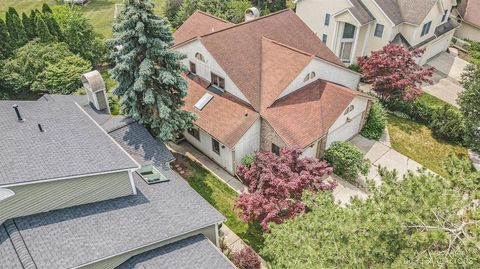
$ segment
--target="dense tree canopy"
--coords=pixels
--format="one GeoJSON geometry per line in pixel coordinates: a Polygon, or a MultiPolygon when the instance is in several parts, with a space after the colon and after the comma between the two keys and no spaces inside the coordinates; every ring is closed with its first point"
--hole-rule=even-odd
{"type": "Polygon", "coordinates": [[[476,64],[468,66],[462,77],[462,84],[465,90],[459,94],[458,102],[460,105],[464,118],[466,130],[465,137],[465,142],[472,148],[479,152],[480,152],[480,64],[476,64]]]}
{"type": "Polygon", "coordinates": [[[336,187],[336,183],[325,179],[327,175],[331,174],[332,170],[326,162],[318,160],[314,158],[301,158],[302,150],[295,148],[282,148],[279,155],[269,152],[256,152],[253,163],[249,166],[242,165],[238,168],[238,172],[243,181],[248,187],[248,192],[240,194],[236,200],[235,207],[241,210],[241,217],[244,221],[260,223],[264,230],[269,230],[270,222],[281,223],[288,219],[292,218],[305,211],[305,204],[301,201],[302,193],[306,190],[314,192],[323,191],[331,191],[336,187]]]}
{"type": "Polygon", "coordinates": [[[118,81],[118,85],[114,91],[119,97],[123,112],[146,126],[158,137],[164,140],[174,139],[179,134],[191,128],[195,115],[181,109],[184,104],[183,99],[187,93],[187,83],[181,74],[185,69],[181,61],[186,56],[172,50],[173,38],[166,22],[160,17],[154,14],[153,5],[149,0],[127,0],[124,9],[114,24],[113,39],[109,42],[113,49],[112,58],[115,64],[111,72],[112,78],[118,81]]]}
{"type": "Polygon", "coordinates": [[[424,68],[417,64],[416,59],[423,54],[423,50],[419,49],[410,50],[400,45],[390,44],[377,51],[373,51],[369,57],[362,57],[358,58],[358,64],[360,65],[365,82],[372,84],[374,90],[383,101],[394,95],[400,95],[406,100],[411,100],[418,96],[422,93],[421,84],[425,82],[431,83],[430,77],[433,73],[433,68],[424,68]]]}
{"type": "Polygon", "coordinates": [[[471,174],[471,167],[464,162],[454,158],[450,160],[449,169],[452,177],[448,180],[434,175],[424,173],[417,175],[410,174],[400,181],[394,173],[380,170],[384,183],[378,187],[372,187],[370,197],[365,200],[354,199],[351,204],[345,207],[336,204],[331,193],[309,194],[304,196],[310,211],[281,225],[273,225],[271,233],[267,234],[263,254],[270,258],[274,268],[480,268],[480,262],[480,214],[477,203],[480,173],[471,174]]]}

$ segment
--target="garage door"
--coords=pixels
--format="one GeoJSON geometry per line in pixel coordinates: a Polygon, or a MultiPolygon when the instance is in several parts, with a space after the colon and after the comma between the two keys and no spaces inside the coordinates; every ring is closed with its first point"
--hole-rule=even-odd
{"type": "Polygon", "coordinates": [[[432,45],[429,49],[428,56],[428,60],[442,52],[445,52],[447,49],[449,45],[449,38],[444,38],[444,39],[437,42],[432,45]]]}
{"type": "Polygon", "coordinates": [[[359,131],[363,113],[361,113],[358,115],[349,122],[346,123],[340,127],[328,134],[328,137],[326,147],[328,148],[333,142],[338,141],[346,141],[350,139],[358,133],[359,131]]]}

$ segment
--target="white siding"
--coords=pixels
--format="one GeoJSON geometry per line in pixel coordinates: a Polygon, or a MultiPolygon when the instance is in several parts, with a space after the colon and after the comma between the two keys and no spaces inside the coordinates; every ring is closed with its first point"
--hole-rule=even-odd
{"type": "Polygon", "coordinates": [[[186,132],[184,134],[186,140],[210,158],[214,160],[218,164],[230,173],[232,174],[234,173],[233,166],[233,151],[224,145],[220,141],[220,154],[218,154],[212,150],[212,137],[207,133],[200,129],[199,131],[200,137],[200,141],[186,132]]]}
{"type": "Polygon", "coordinates": [[[309,146],[308,147],[304,149],[304,151],[302,155],[302,157],[316,157],[317,150],[318,144],[318,142],[315,142],[313,145],[309,146]]]}
{"type": "Polygon", "coordinates": [[[210,82],[211,80],[211,72],[212,72],[224,78],[225,80],[225,90],[230,93],[234,95],[245,102],[249,103],[248,99],[247,99],[239,89],[213,57],[199,40],[196,40],[174,49],[187,55],[187,58],[182,61],[188,68],[190,61],[196,64],[196,71],[197,75],[210,82]],[[194,57],[197,52],[202,54],[205,59],[205,63],[200,61],[194,57]]]}
{"type": "Polygon", "coordinates": [[[480,42],[480,27],[476,27],[470,24],[463,22],[462,23],[459,29],[455,32],[455,36],[461,39],[468,39],[480,42]]]}
{"type": "Polygon", "coordinates": [[[259,150],[260,148],[260,119],[258,119],[243,136],[235,146],[235,157],[234,166],[236,167],[241,164],[242,158],[247,155],[259,150]]]}
{"type": "Polygon", "coordinates": [[[358,86],[360,79],[360,74],[356,74],[350,71],[337,66],[332,64],[330,64],[318,59],[313,59],[307,66],[294,80],[284,91],[278,98],[285,96],[306,85],[317,79],[321,79],[343,85],[351,89],[356,90],[358,86]],[[304,82],[305,75],[313,71],[317,74],[313,81],[311,80],[304,82]]]}

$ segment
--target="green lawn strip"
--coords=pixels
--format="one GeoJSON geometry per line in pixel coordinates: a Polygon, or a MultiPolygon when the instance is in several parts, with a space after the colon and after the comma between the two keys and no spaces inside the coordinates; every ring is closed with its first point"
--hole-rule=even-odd
{"type": "Polygon", "coordinates": [[[425,167],[442,176],[447,176],[447,173],[442,165],[443,161],[447,158],[448,154],[452,152],[460,156],[465,156],[469,153],[466,148],[433,138],[431,130],[427,126],[420,124],[408,119],[401,118],[395,115],[389,114],[388,119],[388,126],[392,147],[399,152],[408,157],[416,161],[425,167]]]}
{"type": "MultiPolygon", "coordinates": [[[[112,24],[114,20],[115,4],[123,4],[123,0],[90,0],[90,2],[83,6],[80,6],[86,17],[89,18],[96,31],[105,37],[110,38],[112,34],[112,24]]],[[[0,0],[0,17],[4,18],[6,10],[10,7],[14,7],[20,15],[23,11],[29,14],[31,9],[41,9],[42,4],[46,3],[53,7],[59,3],[54,0],[0,0]]],[[[163,6],[164,0],[154,0],[156,14],[161,14],[163,6]]]]}
{"type": "Polygon", "coordinates": [[[447,103],[440,99],[434,96],[424,92],[420,98],[419,97],[420,102],[422,102],[432,108],[440,108],[444,106],[444,105],[448,105],[451,108],[455,110],[458,110],[458,108],[452,105],[447,103]]]}
{"type": "Polygon", "coordinates": [[[187,171],[184,177],[192,188],[196,190],[199,194],[227,218],[226,225],[249,245],[258,252],[263,246],[263,232],[260,226],[256,224],[251,224],[243,222],[238,216],[238,214],[233,207],[237,193],[224,183],[217,178],[207,170],[202,167],[201,165],[186,158],[177,156],[177,158],[182,158],[182,162],[187,163],[186,167],[187,171]]]}

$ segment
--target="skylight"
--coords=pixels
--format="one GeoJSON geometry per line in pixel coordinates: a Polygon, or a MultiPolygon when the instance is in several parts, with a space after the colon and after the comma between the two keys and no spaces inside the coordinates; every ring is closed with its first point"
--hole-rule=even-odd
{"type": "Polygon", "coordinates": [[[210,102],[213,97],[211,94],[207,93],[206,92],[203,96],[194,106],[196,109],[201,110],[210,102]]]}

